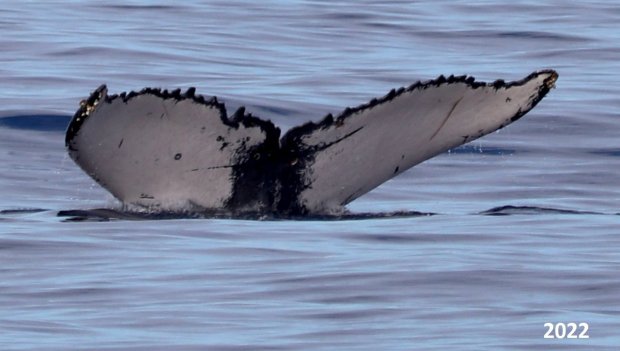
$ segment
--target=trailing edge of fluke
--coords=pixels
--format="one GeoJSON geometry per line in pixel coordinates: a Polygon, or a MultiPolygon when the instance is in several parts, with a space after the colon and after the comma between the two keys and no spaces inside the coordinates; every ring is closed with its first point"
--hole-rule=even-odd
{"type": "Polygon", "coordinates": [[[254,117],[241,108],[229,117],[224,105],[214,97],[209,99],[195,93],[195,89],[169,91],[151,88],[109,96],[104,84],[82,102],[67,129],[66,144],[70,157],[91,177],[125,204],[157,211],[193,210],[227,213],[233,216],[246,214],[297,215],[337,213],[348,203],[409,168],[447,150],[476,139],[514,122],[536,106],[555,84],[559,74],[552,70],[541,70],[515,82],[496,81],[492,83],[477,82],[473,77],[463,76],[440,77],[391,91],[386,95],[354,108],[347,108],[337,116],[328,115],[319,122],[309,122],[291,129],[280,138],[280,130],[270,121],[254,117]]]}

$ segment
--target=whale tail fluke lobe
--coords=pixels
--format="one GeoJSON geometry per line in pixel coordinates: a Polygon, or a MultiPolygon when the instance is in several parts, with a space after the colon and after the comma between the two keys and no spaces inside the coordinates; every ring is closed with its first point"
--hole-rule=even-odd
{"type": "Polygon", "coordinates": [[[411,167],[449,149],[468,142],[510,124],[532,109],[552,88],[558,76],[554,70],[537,71],[520,81],[483,83],[466,76],[439,78],[391,91],[387,95],[354,108],[347,108],[338,116],[329,115],[317,123],[310,122],[289,130],[280,140],[280,130],[270,122],[252,116],[241,109],[229,117],[223,104],[215,98],[206,99],[191,88],[185,92],[146,88],[139,92],[108,96],[106,86],[99,87],[80,106],[67,129],[66,144],[70,156],[82,169],[123,203],[157,210],[200,209],[230,213],[270,213],[302,215],[339,212],[348,203],[411,167]]]}

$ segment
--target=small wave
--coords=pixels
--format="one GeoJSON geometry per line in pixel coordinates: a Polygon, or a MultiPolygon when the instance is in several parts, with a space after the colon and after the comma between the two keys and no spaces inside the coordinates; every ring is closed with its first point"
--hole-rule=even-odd
{"type": "Polygon", "coordinates": [[[141,5],[126,4],[122,5],[106,4],[102,4],[94,7],[105,8],[114,10],[127,11],[165,11],[178,9],[181,6],[173,5],[145,5],[147,4],[141,5]]]}
{"type": "Polygon", "coordinates": [[[601,215],[605,213],[602,213],[589,211],[585,211],[562,209],[544,207],[530,206],[519,206],[507,205],[494,208],[478,213],[482,215],[496,216],[519,215],[529,215],[552,214],[586,215],[601,215]]]}
{"type": "MultiPolygon", "coordinates": [[[[304,216],[284,216],[276,214],[254,213],[234,213],[226,211],[185,211],[181,212],[159,211],[140,211],[120,209],[99,208],[97,209],[86,209],[66,210],[58,211],[56,216],[67,222],[93,222],[119,220],[130,220],[134,221],[147,220],[199,219],[231,219],[242,220],[275,221],[289,220],[296,221],[338,221],[363,220],[412,218],[443,215],[438,213],[415,211],[365,212],[356,213],[352,211],[340,214],[320,214],[304,216]]],[[[599,212],[552,208],[547,207],[506,205],[492,208],[481,212],[470,214],[489,216],[530,215],[620,215],[620,213],[611,214],[599,212]]],[[[8,210],[0,211],[0,215],[15,215],[46,211],[39,209],[25,209],[23,210],[8,210]]]]}
{"type": "Polygon", "coordinates": [[[400,211],[372,213],[372,212],[312,215],[306,216],[283,216],[275,214],[253,213],[233,213],[225,211],[210,211],[194,212],[190,211],[178,212],[143,212],[101,208],[99,209],[75,210],[63,210],[58,212],[57,216],[68,222],[80,222],[84,221],[91,222],[117,220],[160,220],[183,219],[228,219],[249,220],[272,221],[286,220],[327,221],[360,220],[391,218],[402,218],[421,217],[434,215],[434,213],[430,213],[414,211],[400,211]]]}
{"type": "Polygon", "coordinates": [[[36,208],[20,208],[16,209],[10,209],[0,210],[0,215],[14,215],[29,214],[43,212],[47,211],[46,209],[36,208]]]}
{"type": "Polygon", "coordinates": [[[529,40],[532,39],[537,39],[550,41],[557,42],[587,42],[591,39],[582,36],[574,35],[576,34],[557,33],[546,31],[507,31],[505,32],[501,32],[494,34],[500,38],[513,38],[529,40]]]}
{"type": "Polygon", "coordinates": [[[21,115],[0,117],[0,127],[5,127],[15,129],[40,131],[59,132],[64,132],[70,122],[71,116],[63,115],[41,114],[33,114],[31,115],[21,115]]]}
{"type": "MultiPolygon", "coordinates": [[[[479,154],[495,156],[512,155],[518,151],[516,149],[488,146],[482,146],[476,145],[466,144],[450,150],[449,149],[448,153],[453,154],[479,154]]],[[[520,153],[523,151],[519,151],[520,153]]]]}
{"type": "Polygon", "coordinates": [[[0,222],[12,222],[20,220],[24,217],[30,215],[45,212],[49,210],[38,208],[17,208],[15,209],[8,209],[0,210],[0,222]]]}
{"type": "Polygon", "coordinates": [[[594,155],[601,156],[616,157],[620,157],[620,148],[609,148],[607,149],[598,149],[589,151],[588,153],[594,155]]]}

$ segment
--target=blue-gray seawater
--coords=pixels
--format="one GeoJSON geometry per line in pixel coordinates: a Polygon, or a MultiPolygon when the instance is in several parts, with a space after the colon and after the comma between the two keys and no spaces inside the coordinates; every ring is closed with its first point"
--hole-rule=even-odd
{"type": "Polygon", "coordinates": [[[616,1],[365,1],[193,1],[92,0],[6,1],[0,7],[0,350],[618,350],[620,339],[620,9],[616,1]],[[99,220],[98,216],[58,217],[59,210],[120,209],[112,197],[86,176],[68,157],[64,149],[64,127],[82,99],[103,82],[114,93],[150,86],[168,88],[197,86],[199,94],[216,95],[230,106],[244,105],[257,116],[271,119],[284,129],[386,94],[390,89],[446,74],[470,74],[482,81],[515,80],[541,68],[554,68],[561,74],[556,87],[532,112],[512,126],[417,166],[349,205],[351,213],[432,212],[436,215],[296,221],[200,219],[99,220]],[[589,323],[588,339],[544,339],[544,323],[589,323]]]}

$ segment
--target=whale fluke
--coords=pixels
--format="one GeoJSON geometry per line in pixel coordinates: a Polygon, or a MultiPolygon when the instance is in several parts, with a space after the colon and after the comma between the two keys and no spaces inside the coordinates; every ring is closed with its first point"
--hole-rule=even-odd
{"type": "Polygon", "coordinates": [[[441,77],[391,91],[386,95],[354,108],[347,108],[337,116],[327,115],[319,123],[310,122],[291,129],[280,138],[280,130],[272,122],[252,116],[242,107],[229,117],[223,104],[214,97],[209,99],[195,93],[194,87],[184,92],[146,88],[141,91],[109,96],[105,84],[98,88],[81,105],[67,128],[66,144],[70,157],[90,176],[125,204],[165,211],[190,208],[227,213],[261,213],[291,215],[337,213],[348,203],[409,168],[447,150],[476,139],[514,122],[534,107],[551,89],[558,77],[556,71],[544,70],[533,73],[521,80],[507,83],[501,80],[490,83],[476,82],[471,76],[441,77]]]}

